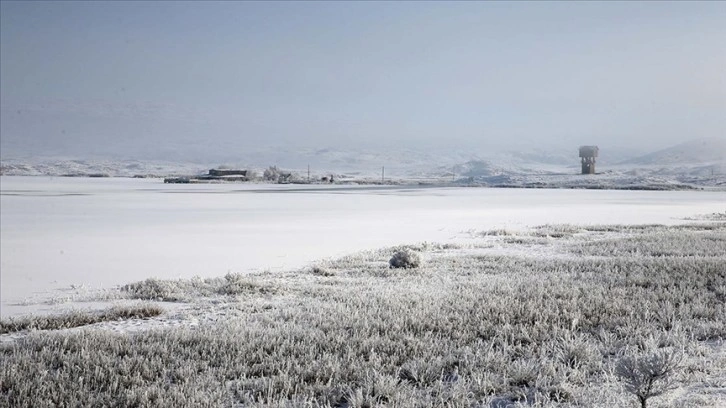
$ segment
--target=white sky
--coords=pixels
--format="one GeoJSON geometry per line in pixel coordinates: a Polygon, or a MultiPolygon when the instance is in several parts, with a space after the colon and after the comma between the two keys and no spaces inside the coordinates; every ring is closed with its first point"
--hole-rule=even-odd
{"type": "Polygon", "coordinates": [[[281,145],[322,148],[419,146],[423,148],[476,149],[530,146],[539,147],[590,144],[626,146],[653,150],[696,138],[726,138],[726,2],[272,2],[0,2],[0,138],[2,155],[123,155],[129,157],[191,157],[197,152],[222,155],[246,146],[281,145]]]}

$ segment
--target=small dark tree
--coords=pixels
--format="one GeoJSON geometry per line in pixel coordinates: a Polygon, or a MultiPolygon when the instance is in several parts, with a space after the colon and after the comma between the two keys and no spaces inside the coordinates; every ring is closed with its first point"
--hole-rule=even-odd
{"type": "Polygon", "coordinates": [[[620,359],[616,367],[616,374],[623,381],[625,389],[636,396],[640,403],[641,408],[647,408],[647,400],[652,397],[660,395],[676,387],[672,377],[680,362],[682,357],[681,353],[675,351],[659,350],[640,356],[626,356],[620,359]]]}

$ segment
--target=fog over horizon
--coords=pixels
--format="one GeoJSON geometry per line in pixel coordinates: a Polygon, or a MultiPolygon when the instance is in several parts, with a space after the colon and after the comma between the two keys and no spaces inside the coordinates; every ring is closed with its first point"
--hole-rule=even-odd
{"type": "Polygon", "coordinates": [[[492,152],[510,149],[573,149],[582,144],[646,153],[699,138],[726,139],[726,2],[544,2],[77,2],[2,2],[0,11],[0,157],[109,157],[150,160],[232,160],[238,152],[277,147],[288,149],[346,149],[492,152]]]}

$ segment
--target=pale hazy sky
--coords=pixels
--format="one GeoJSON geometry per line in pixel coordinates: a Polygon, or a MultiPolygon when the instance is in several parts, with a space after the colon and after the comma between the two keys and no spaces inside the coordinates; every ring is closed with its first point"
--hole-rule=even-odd
{"type": "Polygon", "coordinates": [[[334,2],[2,2],[0,12],[0,92],[2,107],[0,134],[4,156],[15,152],[71,154],[148,151],[201,146],[222,151],[247,145],[344,146],[442,146],[481,149],[504,146],[592,144],[659,148],[695,138],[726,138],[726,2],[334,2]]]}

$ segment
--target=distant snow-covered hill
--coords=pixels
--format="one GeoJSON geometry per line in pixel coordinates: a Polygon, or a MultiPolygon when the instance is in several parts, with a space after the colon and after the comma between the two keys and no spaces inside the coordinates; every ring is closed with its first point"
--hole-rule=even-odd
{"type": "Polygon", "coordinates": [[[199,175],[214,167],[243,168],[260,175],[265,168],[273,165],[298,175],[300,179],[305,179],[309,166],[312,179],[333,174],[340,180],[378,181],[383,175],[388,180],[399,182],[423,182],[468,184],[494,186],[600,188],[639,188],[650,185],[678,188],[682,186],[701,186],[726,187],[725,141],[717,139],[702,139],[619,162],[615,160],[631,153],[626,149],[617,149],[602,145],[596,168],[598,175],[581,176],[577,149],[536,149],[509,151],[463,150],[420,150],[415,148],[379,149],[342,149],[330,147],[301,148],[289,147],[252,147],[239,152],[226,161],[165,161],[94,158],[48,158],[26,157],[3,159],[0,163],[0,174],[6,175],[89,176],[109,176],[113,177],[199,175]]]}
{"type": "Polygon", "coordinates": [[[129,160],[86,159],[51,158],[43,158],[39,159],[13,159],[3,160],[0,164],[0,175],[35,176],[81,176],[104,177],[163,177],[173,175],[192,175],[204,173],[210,166],[194,163],[156,162],[129,160]]]}
{"type": "Polygon", "coordinates": [[[596,164],[597,175],[580,176],[579,159],[576,152],[540,152],[536,151],[503,153],[486,159],[466,161],[454,167],[463,182],[492,186],[557,187],[580,188],[657,188],[726,187],[726,140],[713,138],[696,140],[619,162],[613,159],[628,155],[627,149],[617,149],[613,152],[606,146],[600,146],[602,152],[596,164]]]}
{"type": "Polygon", "coordinates": [[[696,164],[708,164],[722,162],[726,159],[726,139],[712,138],[694,140],[621,162],[621,164],[642,165],[673,165],[696,164]]]}

